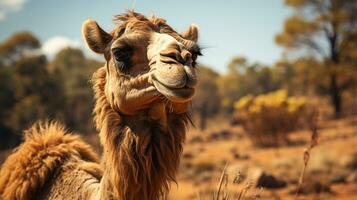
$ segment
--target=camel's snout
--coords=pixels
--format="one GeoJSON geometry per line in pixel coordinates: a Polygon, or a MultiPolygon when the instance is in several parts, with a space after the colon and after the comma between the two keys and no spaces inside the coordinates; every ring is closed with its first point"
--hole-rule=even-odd
{"type": "Polygon", "coordinates": [[[192,56],[190,52],[184,49],[183,50],[174,48],[166,49],[160,52],[159,56],[159,60],[157,64],[155,73],[156,75],[156,79],[166,86],[170,88],[180,88],[187,87],[192,88],[196,86],[197,80],[195,70],[192,66],[192,56]]]}
{"type": "Polygon", "coordinates": [[[151,40],[154,42],[148,47],[148,57],[150,69],[153,71],[152,76],[152,80],[154,85],[158,91],[170,100],[174,102],[186,102],[190,101],[195,91],[194,89],[197,83],[196,73],[194,67],[192,66],[193,62],[191,52],[181,43],[168,34],[153,33],[151,40]]]}

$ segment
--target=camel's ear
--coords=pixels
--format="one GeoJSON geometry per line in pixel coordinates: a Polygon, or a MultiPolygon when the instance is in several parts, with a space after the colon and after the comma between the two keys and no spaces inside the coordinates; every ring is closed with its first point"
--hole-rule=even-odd
{"type": "Polygon", "coordinates": [[[89,19],[83,23],[82,28],[82,34],[85,40],[88,47],[93,51],[100,54],[104,53],[106,48],[109,44],[112,39],[112,36],[106,32],[99,26],[95,20],[89,19]]]}
{"type": "Polygon", "coordinates": [[[199,41],[198,40],[198,26],[195,24],[191,24],[188,30],[183,33],[182,32],[182,37],[186,39],[191,40],[195,42],[199,41]]]}

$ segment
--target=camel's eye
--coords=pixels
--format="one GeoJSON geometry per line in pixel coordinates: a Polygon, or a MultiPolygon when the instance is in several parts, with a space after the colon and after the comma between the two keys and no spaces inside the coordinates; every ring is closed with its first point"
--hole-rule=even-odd
{"type": "Polygon", "coordinates": [[[126,47],[122,48],[114,48],[112,51],[114,57],[117,62],[124,62],[130,60],[131,57],[133,52],[132,53],[132,49],[129,47],[126,47]]]}
{"type": "Polygon", "coordinates": [[[130,63],[133,52],[133,49],[130,47],[119,47],[121,48],[116,48],[112,49],[112,51],[113,57],[117,65],[120,70],[124,71],[128,69],[130,67],[130,63]]]}

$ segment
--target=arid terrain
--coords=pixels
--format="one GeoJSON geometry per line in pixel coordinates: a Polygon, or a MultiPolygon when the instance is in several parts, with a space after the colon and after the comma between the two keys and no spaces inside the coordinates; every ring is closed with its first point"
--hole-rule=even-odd
{"type": "MultiPolygon", "coordinates": [[[[228,174],[227,187],[233,197],[234,192],[239,192],[249,185],[245,195],[247,199],[294,199],[296,189],[303,165],[303,153],[310,141],[311,134],[309,130],[297,131],[291,134],[292,145],[278,148],[258,148],[253,146],[239,125],[232,126],[225,120],[218,118],[210,121],[208,128],[204,131],[199,131],[194,128],[190,129],[185,147],[179,172],[177,185],[173,183],[170,198],[179,200],[186,199],[212,199],[212,193],[217,190],[221,174],[226,164],[228,165],[226,172],[228,174]],[[264,186],[256,186],[258,179],[264,186]]],[[[319,121],[319,145],[312,149],[303,184],[302,189],[298,199],[316,199],[351,200],[357,197],[357,116],[351,116],[336,120],[319,121]]],[[[85,138],[99,151],[98,137],[94,134],[85,138]]],[[[1,152],[1,163],[11,150],[1,152]]]]}
{"type": "MultiPolygon", "coordinates": [[[[310,141],[311,134],[310,130],[296,131],[290,137],[293,145],[277,148],[257,148],[251,145],[240,126],[230,126],[222,120],[215,120],[210,122],[211,127],[203,132],[193,130],[189,133],[187,143],[185,147],[179,175],[178,186],[173,185],[172,199],[209,199],[212,194],[212,189],[217,190],[220,177],[226,162],[228,164],[227,173],[229,178],[228,186],[232,193],[246,187],[246,182],[251,181],[254,186],[262,173],[273,176],[276,180],[268,180],[266,184],[273,188],[278,182],[285,183],[277,189],[253,187],[247,191],[246,197],[257,195],[262,199],[294,199],[295,192],[303,165],[303,153],[310,141]],[[232,182],[239,172],[241,178],[247,181],[238,184],[232,182]]],[[[299,194],[299,199],[340,199],[353,200],[357,195],[357,116],[334,120],[319,121],[319,133],[320,137],[318,146],[312,149],[302,188],[303,194],[299,194]]]]}

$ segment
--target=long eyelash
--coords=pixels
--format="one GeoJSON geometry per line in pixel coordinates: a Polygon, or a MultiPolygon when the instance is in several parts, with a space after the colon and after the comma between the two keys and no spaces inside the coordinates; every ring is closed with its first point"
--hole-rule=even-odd
{"type": "Polygon", "coordinates": [[[200,46],[196,45],[191,51],[192,51],[192,53],[198,56],[201,56],[202,54],[202,48],[200,46]]]}
{"type": "Polygon", "coordinates": [[[199,44],[201,45],[198,45],[194,52],[195,53],[199,56],[203,56],[204,54],[201,52],[206,49],[212,48],[214,47],[210,46],[199,44]]]}

